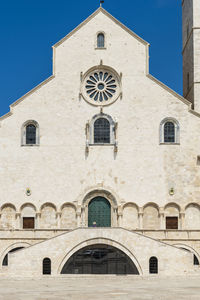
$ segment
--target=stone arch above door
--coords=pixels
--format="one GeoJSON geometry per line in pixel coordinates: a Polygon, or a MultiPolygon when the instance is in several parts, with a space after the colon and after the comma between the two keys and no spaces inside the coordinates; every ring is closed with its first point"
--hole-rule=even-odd
{"type": "Polygon", "coordinates": [[[88,225],[88,210],[89,204],[94,198],[99,197],[105,198],[110,204],[111,212],[111,227],[116,227],[117,225],[117,204],[116,197],[110,192],[106,190],[102,189],[94,189],[86,194],[83,199],[82,202],[82,222],[83,226],[87,227],[88,225]]]}

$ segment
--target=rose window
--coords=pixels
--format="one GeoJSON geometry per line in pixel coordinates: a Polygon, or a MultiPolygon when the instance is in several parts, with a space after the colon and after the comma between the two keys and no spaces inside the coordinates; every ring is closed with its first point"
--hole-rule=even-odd
{"type": "Polygon", "coordinates": [[[116,100],[119,95],[119,88],[118,79],[111,72],[104,70],[100,70],[98,71],[94,71],[89,74],[85,79],[84,84],[84,94],[87,101],[88,99],[90,103],[98,105],[100,104],[103,105],[109,104],[114,101],[116,100]]]}

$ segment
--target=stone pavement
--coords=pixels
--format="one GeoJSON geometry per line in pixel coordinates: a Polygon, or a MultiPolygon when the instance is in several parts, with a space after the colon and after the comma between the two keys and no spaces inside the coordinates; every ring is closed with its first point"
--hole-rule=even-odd
{"type": "Polygon", "coordinates": [[[21,278],[17,279],[12,279],[0,278],[0,300],[72,300],[95,300],[93,299],[104,300],[110,299],[119,300],[200,300],[200,277],[188,277],[182,278],[178,277],[158,278],[145,278],[133,276],[97,276],[53,277],[45,277],[37,279],[25,279],[21,278]]]}

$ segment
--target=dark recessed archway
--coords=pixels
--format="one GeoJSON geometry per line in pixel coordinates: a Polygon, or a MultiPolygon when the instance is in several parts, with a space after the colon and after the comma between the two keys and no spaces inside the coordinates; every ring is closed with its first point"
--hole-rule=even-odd
{"type": "Polygon", "coordinates": [[[13,249],[8,252],[5,256],[2,263],[3,266],[7,266],[8,264],[8,253],[12,253],[24,248],[25,247],[17,247],[13,249]]]}
{"type": "Polygon", "coordinates": [[[82,248],[70,257],[61,270],[61,274],[120,274],[130,274],[139,275],[138,269],[129,257],[123,252],[115,247],[109,245],[101,244],[97,244],[82,248]]]}
{"type": "Polygon", "coordinates": [[[111,207],[110,203],[106,198],[99,196],[94,198],[90,201],[88,208],[88,227],[110,227],[111,225],[111,207]]]}

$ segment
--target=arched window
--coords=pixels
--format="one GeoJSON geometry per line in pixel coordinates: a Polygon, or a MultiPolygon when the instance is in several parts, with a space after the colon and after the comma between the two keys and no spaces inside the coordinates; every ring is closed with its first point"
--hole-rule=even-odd
{"type": "Polygon", "coordinates": [[[25,145],[30,146],[39,145],[39,126],[37,122],[35,121],[28,121],[24,123],[22,127],[22,145],[25,146],[25,145]]]}
{"type": "Polygon", "coordinates": [[[158,272],[158,259],[155,257],[151,257],[149,260],[149,273],[152,274],[157,274],[158,272]]]}
{"type": "Polygon", "coordinates": [[[174,143],[175,141],[175,126],[173,122],[166,122],[164,125],[164,142],[167,143],[174,143]]]}
{"type": "Polygon", "coordinates": [[[26,142],[27,146],[29,144],[36,144],[36,126],[34,124],[30,124],[26,126],[26,142]]]}
{"type": "Polygon", "coordinates": [[[105,35],[103,33],[99,33],[97,36],[97,48],[104,48],[105,46],[105,35]]]}
{"type": "Polygon", "coordinates": [[[51,275],[51,260],[48,258],[44,258],[43,261],[43,275],[51,275]]]}
{"type": "Polygon", "coordinates": [[[21,209],[21,220],[22,228],[25,229],[32,229],[36,228],[36,223],[35,225],[36,217],[36,209],[33,204],[27,203],[26,204],[25,203],[21,209]]]}
{"type": "Polygon", "coordinates": [[[178,122],[174,119],[166,119],[162,121],[160,125],[160,143],[172,144],[176,144],[179,143],[179,126],[178,122]]]}
{"type": "Polygon", "coordinates": [[[98,118],[94,123],[94,143],[97,144],[109,144],[110,142],[110,123],[107,119],[102,117],[103,118],[98,118]]]}

